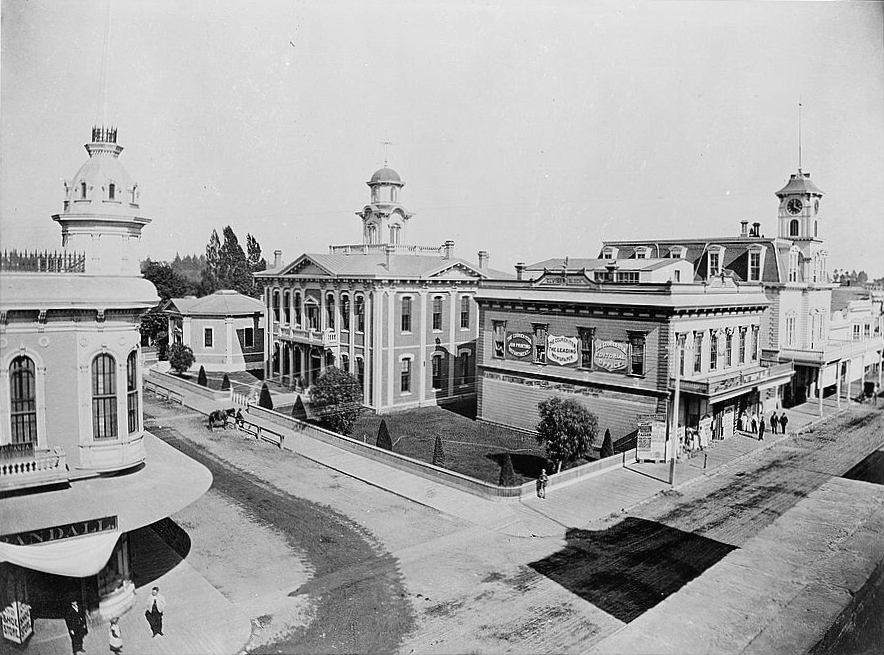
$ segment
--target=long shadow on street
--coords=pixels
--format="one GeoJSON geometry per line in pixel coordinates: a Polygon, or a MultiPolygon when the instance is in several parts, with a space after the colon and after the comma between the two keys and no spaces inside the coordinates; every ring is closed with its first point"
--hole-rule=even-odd
{"type": "Polygon", "coordinates": [[[653,607],[719,561],[737,547],[651,521],[634,517],[629,517],[606,530],[592,531],[570,528],[566,533],[567,545],[561,550],[541,560],[528,564],[531,568],[618,619],[628,623],[653,607]]]}

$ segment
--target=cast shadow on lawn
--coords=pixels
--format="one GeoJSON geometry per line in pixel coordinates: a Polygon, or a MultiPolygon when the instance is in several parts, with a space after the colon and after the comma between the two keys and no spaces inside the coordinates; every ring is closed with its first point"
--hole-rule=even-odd
{"type": "Polygon", "coordinates": [[[621,621],[629,623],[711,567],[737,547],[640,518],[629,517],[605,530],[593,531],[569,528],[566,533],[567,545],[561,550],[528,566],[621,621]]]}
{"type": "MultiPolygon", "coordinates": [[[[549,473],[551,470],[551,466],[545,457],[535,455],[515,453],[510,453],[510,457],[513,467],[514,472],[526,478],[534,479],[538,477],[542,469],[546,469],[549,473]]],[[[486,458],[495,462],[498,466],[502,466],[503,460],[505,453],[487,453],[486,458]]]]}
{"type": "Polygon", "coordinates": [[[884,485],[884,451],[876,450],[869,455],[843,475],[842,478],[868,482],[880,485],[884,485]]]}

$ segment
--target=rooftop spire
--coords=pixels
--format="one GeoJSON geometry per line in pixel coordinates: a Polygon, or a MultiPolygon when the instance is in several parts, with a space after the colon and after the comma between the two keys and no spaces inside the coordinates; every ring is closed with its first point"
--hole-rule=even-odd
{"type": "Polygon", "coordinates": [[[389,145],[393,145],[391,144],[393,143],[387,140],[385,140],[380,143],[384,146],[384,167],[386,168],[388,164],[388,154],[387,149],[389,145]]]}
{"type": "Polygon", "coordinates": [[[799,95],[798,112],[798,159],[799,157],[798,168],[800,172],[802,169],[802,144],[801,113],[802,105],[800,96],[799,95]]]}

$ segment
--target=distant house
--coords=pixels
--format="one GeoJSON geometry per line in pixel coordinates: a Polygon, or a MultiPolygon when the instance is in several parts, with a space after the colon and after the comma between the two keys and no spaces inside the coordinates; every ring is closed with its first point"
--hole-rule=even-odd
{"type": "Polygon", "coordinates": [[[244,295],[232,290],[221,290],[199,299],[193,296],[169,299],[162,309],[168,315],[170,344],[184,344],[190,346],[194,354],[196,366],[204,366],[207,371],[221,371],[226,372],[259,369],[263,367],[264,335],[264,306],[261,301],[244,295]]]}

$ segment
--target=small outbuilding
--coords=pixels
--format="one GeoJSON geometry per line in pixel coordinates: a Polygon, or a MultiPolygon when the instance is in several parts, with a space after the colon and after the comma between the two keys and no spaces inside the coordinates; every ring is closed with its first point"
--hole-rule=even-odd
{"type": "Polygon", "coordinates": [[[168,315],[170,344],[183,344],[191,347],[195,358],[195,366],[203,366],[208,371],[226,372],[259,369],[263,368],[264,336],[264,305],[261,301],[232,290],[221,290],[201,298],[193,296],[169,299],[162,310],[168,315]]]}

